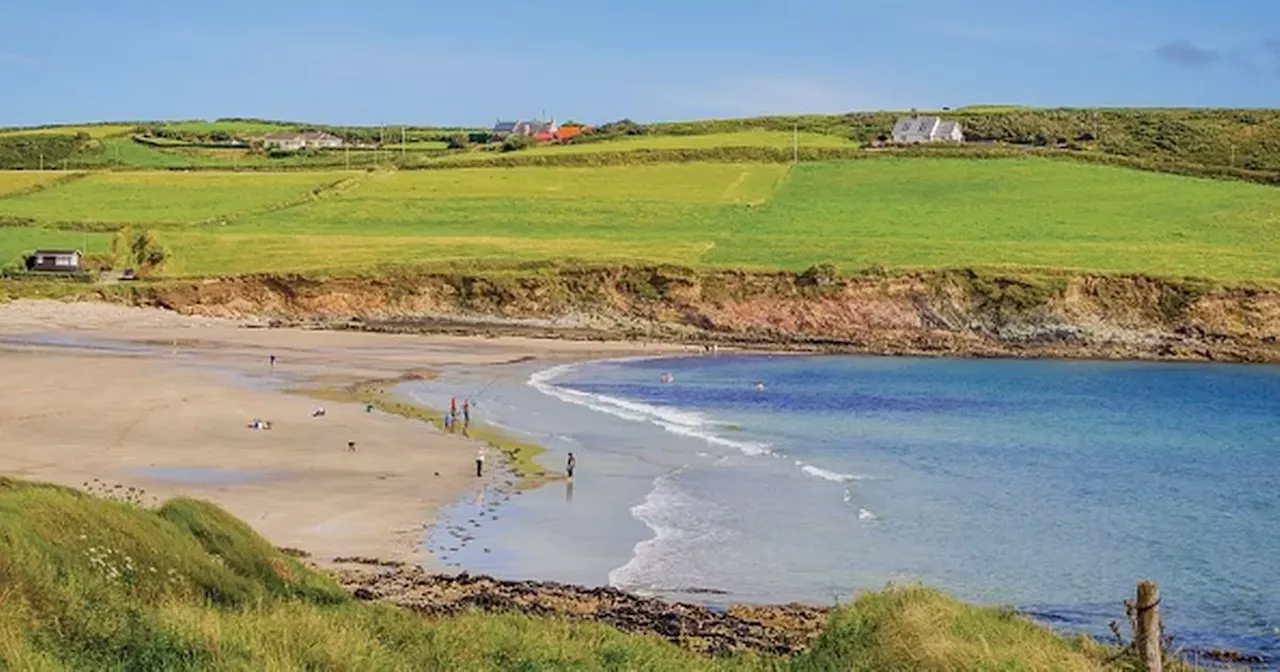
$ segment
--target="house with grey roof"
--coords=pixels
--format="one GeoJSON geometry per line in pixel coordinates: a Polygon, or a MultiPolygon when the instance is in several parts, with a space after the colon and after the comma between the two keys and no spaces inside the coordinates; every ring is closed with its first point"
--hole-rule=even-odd
{"type": "Polygon", "coordinates": [[[554,119],[549,122],[537,120],[497,121],[493,128],[493,135],[499,138],[504,138],[509,135],[520,135],[533,137],[548,133],[554,135],[559,129],[554,119]]]}
{"type": "Polygon", "coordinates": [[[910,144],[932,142],[963,142],[963,131],[958,121],[947,121],[935,116],[924,116],[912,115],[898,120],[892,132],[892,141],[901,144],[910,144]]]}

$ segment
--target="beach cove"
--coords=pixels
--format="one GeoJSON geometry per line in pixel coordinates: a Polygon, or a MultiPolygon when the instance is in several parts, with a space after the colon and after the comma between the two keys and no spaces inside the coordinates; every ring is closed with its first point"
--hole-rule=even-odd
{"type": "MultiPolygon", "coordinates": [[[[300,549],[322,566],[338,558],[370,558],[437,569],[594,585],[712,605],[798,601],[825,606],[890,582],[922,581],[979,603],[1012,604],[1064,630],[1098,632],[1098,620],[1119,617],[1135,572],[1148,568],[1108,564],[1106,577],[1064,564],[1056,568],[1069,580],[1053,587],[1053,567],[1013,581],[996,566],[984,575],[970,561],[1008,556],[1005,566],[1045,564],[1035,548],[1013,557],[999,539],[1017,543],[999,524],[1001,501],[984,513],[953,507],[950,511],[978,530],[973,543],[951,543],[948,554],[930,553],[919,524],[902,539],[904,512],[880,487],[933,488],[945,503],[946,480],[979,464],[952,463],[959,453],[922,455],[874,447],[878,440],[893,445],[895,427],[919,425],[912,413],[956,413],[979,419],[998,407],[1018,418],[1018,404],[997,404],[955,393],[908,395],[892,385],[893,371],[924,365],[1134,367],[1126,363],[973,361],[794,356],[689,356],[690,348],[504,338],[417,336],[252,328],[243,323],[100,305],[21,302],[0,306],[0,351],[5,389],[23,389],[0,404],[5,450],[0,463],[4,475],[80,487],[114,483],[144,489],[149,497],[193,496],[219,503],[281,547],[300,549]],[[433,380],[403,381],[396,391],[423,406],[443,407],[452,396],[474,400],[478,420],[549,447],[539,462],[558,472],[569,449],[580,455],[579,478],[520,492],[506,469],[477,480],[471,470],[476,443],[394,415],[285,393],[303,386],[338,387],[424,369],[441,374],[433,380]],[[794,450],[787,441],[815,439],[786,420],[810,421],[812,409],[792,408],[761,425],[751,405],[788,391],[787,376],[770,371],[764,396],[751,385],[763,368],[813,362],[855,362],[884,389],[844,396],[796,373],[796,380],[824,393],[829,406],[854,408],[864,421],[900,414],[858,429],[860,456],[877,458],[869,465],[794,450]],[[250,431],[244,424],[257,416],[274,422],[270,432],[250,431]],[[800,557],[832,560],[839,566],[797,567],[800,557]],[[936,480],[912,481],[911,472],[924,464],[936,480]],[[708,377],[707,366],[742,369],[708,377]],[[873,555],[850,552],[871,539],[873,555]],[[352,435],[360,447],[353,456],[344,449],[352,435]],[[741,494],[750,494],[757,507],[742,507],[741,494]],[[327,407],[324,418],[310,417],[317,405],[327,407]],[[1054,593],[1027,599],[1047,585],[1054,593]]],[[[1179,603],[1175,593],[1170,619],[1201,609],[1183,641],[1272,655],[1273,602],[1242,605],[1253,624],[1201,630],[1199,616],[1240,608],[1229,591],[1215,605],[1179,603]]],[[[1007,427],[987,434],[940,434],[926,423],[915,438],[920,444],[963,445],[989,451],[1015,438],[1007,427]]],[[[1211,516],[1191,509],[1178,513],[1178,535],[1210,543],[1211,516]]],[[[1040,492],[1047,501],[1071,493],[1082,502],[1097,495],[1058,486],[1040,492]]],[[[956,520],[927,516],[944,538],[959,529],[956,520]]],[[[1129,408],[1118,411],[1111,429],[1123,434],[1129,408]]],[[[1253,585],[1227,572],[1216,585],[1253,585]]],[[[1012,372],[1002,388],[1038,377],[1012,372]]],[[[935,371],[912,381],[929,388],[939,380],[935,371]]],[[[1253,488],[1257,506],[1268,506],[1268,490],[1253,488]]],[[[1247,561],[1266,549],[1239,547],[1247,561]]],[[[848,427],[821,425],[836,434],[853,436],[848,427]]],[[[1266,375],[1268,367],[1224,367],[1266,375]]],[[[1221,390],[1222,380],[1211,377],[1204,391],[1221,390]]],[[[1035,474],[1036,464],[1019,464],[1023,477],[1035,474]]],[[[1276,400],[1262,393],[1256,399],[1264,408],[1276,400]]],[[[1215,573],[1211,559],[1191,557],[1215,573]]]]}

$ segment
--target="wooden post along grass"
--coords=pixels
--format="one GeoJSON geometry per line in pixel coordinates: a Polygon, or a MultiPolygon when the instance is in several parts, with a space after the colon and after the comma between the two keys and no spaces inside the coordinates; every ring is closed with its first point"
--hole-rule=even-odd
{"type": "Polygon", "coordinates": [[[1145,672],[1163,672],[1162,656],[1162,647],[1158,606],[1160,601],[1158,584],[1145,580],[1137,585],[1137,598],[1135,604],[1136,617],[1135,644],[1145,672]]]}

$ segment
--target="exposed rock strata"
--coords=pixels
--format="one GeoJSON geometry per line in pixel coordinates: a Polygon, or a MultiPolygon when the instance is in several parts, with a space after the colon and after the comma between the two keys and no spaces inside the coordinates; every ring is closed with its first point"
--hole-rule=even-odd
{"type": "Polygon", "coordinates": [[[535,616],[554,616],[609,624],[625,632],[655,635],[692,650],[716,656],[747,651],[786,655],[801,651],[817,638],[825,625],[827,609],[796,604],[773,606],[733,606],[722,612],[702,606],[642,597],[612,588],[587,588],[551,582],[529,581],[503,581],[484,576],[430,574],[415,566],[400,566],[388,571],[357,569],[339,570],[336,574],[341,584],[360,600],[390,602],[429,617],[449,615],[468,610],[520,613],[535,616]]]}
{"type": "Polygon", "coordinates": [[[545,269],[524,274],[404,273],[371,277],[250,276],[177,282],[130,288],[102,297],[164,307],[194,315],[269,318],[279,323],[362,330],[511,334],[583,339],[646,339],[767,348],[890,354],[1280,362],[1280,286],[1165,280],[1139,276],[980,274],[962,270],[839,277],[829,272],[784,273],[700,272],[668,267],[545,269]]]}

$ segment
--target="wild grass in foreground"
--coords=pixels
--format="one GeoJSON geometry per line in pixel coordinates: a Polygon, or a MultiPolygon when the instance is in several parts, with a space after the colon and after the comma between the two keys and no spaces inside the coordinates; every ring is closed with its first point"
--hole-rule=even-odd
{"type": "Polygon", "coordinates": [[[243,523],[209,503],[176,498],[153,510],[60,487],[0,478],[0,668],[31,670],[217,669],[238,670],[334,669],[353,670],[681,670],[1085,670],[1106,669],[1099,646],[1060,639],[1012,614],[963,605],[925,588],[901,588],[870,594],[834,612],[829,629],[810,651],[791,660],[746,654],[714,659],[694,654],[658,638],[624,634],[607,626],[560,619],[477,613],[428,620],[391,606],[357,603],[330,579],[274,548],[243,523]]]}

